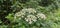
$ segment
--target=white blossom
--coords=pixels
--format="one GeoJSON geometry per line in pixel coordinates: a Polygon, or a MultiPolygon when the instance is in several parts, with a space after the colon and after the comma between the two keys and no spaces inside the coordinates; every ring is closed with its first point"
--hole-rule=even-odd
{"type": "Polygon", "coordinates": [[[33,21],[36,22],[37,20],[37,18],[33,15],[28,15],[27,18],[24,19],[28,22],[29,22],[30,25],[33,21]]]}
{"type": "Polygon", "coordinates": [[[15,14],[15,16],[22,17],[26,14],[22,12],[19,12],[15,14]]]}
{"type": "Polygon", "coordinates": [[[43,18],[41,19],[46,19],[46,15],[42,13],[38,13],[40,12],[36,13],[37,11],[35,9],[31,8],[25,8],[27,9],[23,9],[15,14],[14,17],[16,20],[18,17],[19,20],[23,18],[24,18],[24,20],[30,24],[32,24],[32,23],[37,21],[37,19],[43,18]],[[35,12],[37,15],[34,15],[35,12]],[[27,13],[26,14],[26,12],[27,12],[27,13]],[[32,13],[32,14],[31,15],[31,13],[32,13]],[[25,16],[27,17],[24,17],[25,16]]]}
{"type": "Polygon", "coordinates": [[[39,18],[47,19],[46,18],[46,16],[42,13],[37,13],[36,17],[37,16],[39,18]]]}
{"type": "Polygon", "coordinates": [[[27,8],[29,9],[22,9],[22,11],[30,13],[34,13],[32,14],[36,13],[36,10],[32,8],[27,8]]]}
{"type": "Polygon", "coordinates": [[[19,20],[24,17],[25,13],[24,13],[20,11],[21,12],[17,12],[14,16],[14,22],[18,17],[19,20]]]}

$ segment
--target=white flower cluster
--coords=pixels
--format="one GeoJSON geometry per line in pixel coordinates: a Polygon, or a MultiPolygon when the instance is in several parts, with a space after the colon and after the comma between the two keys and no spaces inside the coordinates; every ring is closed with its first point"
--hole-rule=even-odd
{"type": "Polygon", "coordinates": [[[23,18],[25,14],[26,13],[24,13],[20,11],[21,12],[17,12],[14,16],[15,21],[17,18],[21,19],[21,16],[23,18]]]}
{"type": "Polygon", "coordinates": [[[32,8],[28,8],[26,9],[22,9],[23,12],[34,13],[32,14],[36,13],[36,10],[32,8]]]}
{"type": "Polygon", "coordinates": [[[37,13],[37,15],[32,15],[35,14],[37,11],[35,9],[31,8],[26,8],[28,9],[23,9],[19,12],[16,13],[14,17],[16,20],[18,16],[19,19],[24,18],[24,20],[26,20],[30,25],[32,22],[36,22],[37,20],[38,19],[43,18],[41,19],[46,19],[46,16],[45,15],[41,13],[37,13]],[[26,14],[27,13],[29,14],[26,14]],[[32,14],[31,15],[31,13],[32,13],[32,14]],[[25,16],[27,17],[24,17],[25,16]]]}
{"type": "Polygon", "coordinates": [[[37,13],[37,15],[35,15],[39,18],[46,19],[46,16],[42,13],[37,13]]]}
{"type": "Polygon", "coordinates": [[[33,20],[35,23],[37,20],[37,18],[33,15],[28,15],[27,18],[24,19],[28,22],[30,23],[28,24],[31,24],[33,20]]]}

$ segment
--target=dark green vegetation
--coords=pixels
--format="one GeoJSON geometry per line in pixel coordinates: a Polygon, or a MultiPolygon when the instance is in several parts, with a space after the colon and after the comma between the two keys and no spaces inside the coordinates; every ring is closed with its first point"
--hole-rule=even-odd
{"type": "Polygon", "coordinates": [[[60,0],[0,0],[0,27],[3,28],[60,28],[60,0]],[[41,12],[46,15],[47,19],[46,17],[46,20],[39,20],[36,22],[32,24],[28,24],[26,21],[22,20],[20,21],[19,19],[15,19],[19,22],[13,22],[15,13],[16,13],[22,10],[23,9],[25,8],[33,8],[37,10],[38,12],[38,9],[40,13],[41,12]]]}

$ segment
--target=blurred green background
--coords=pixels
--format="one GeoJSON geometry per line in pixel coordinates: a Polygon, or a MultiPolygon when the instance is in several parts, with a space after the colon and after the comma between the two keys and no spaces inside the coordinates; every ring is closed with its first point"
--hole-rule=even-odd
{"type": "MultiPolygon", "coordinates": [[[[60,0],[0,0],[0,28],[60,28],[60,0]],[[19,18],[18,18],[19,16],[16,19],[14,18],[16,13],[20,12],[20,11],[22,11],[23,9],[34,8],[34,10],[36,10],[37,11],[37,13],[31,14],[35,16],[37,13],[42,13],[46,15],[46,19],[45,20],[42,20],[42,19],[41,20],[37,20],[36,22],[33,22],[32,24],[29,24],[27,21],[24,20],[25,19],[25,17],[24,18],[22,18],[19,20],[19,18]],[[15,21],[14,21],[15,20],[15,21]]],[[[26,12],[25,16],[30,15],[29,13],[26,12]]],[[[19,14],[20,15],[20,14],[19,14]]]]}

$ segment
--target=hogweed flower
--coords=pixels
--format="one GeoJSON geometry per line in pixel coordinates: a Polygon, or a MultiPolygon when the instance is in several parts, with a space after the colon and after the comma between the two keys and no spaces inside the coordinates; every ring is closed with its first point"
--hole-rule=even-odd
{"type": "Polygon", "coordinates": [[[28,15],[27,18],[24,19],[28,22],[29,22],[30,25],[33,21],[36,22],[37,20],[37,18],[33,15],[28,15]]]}
{"type": "Polygon", "coordinates": [[[24,18],[25,21],[28,22],[29,24],[32,24],[32,23],[37,21],[37,19],[43,18],[42,19],[46,19],[46,16],[43,13],[39,13],[39,12],[37,13],[37,11],[34,9],[33,8],[22,9],[20,12],[17,12],[14,17],[16,19],[18,18],[18,19],[21,19],[24,18]],[[35,13],[36,13],[36,14],[35,13]],[[26,17],[25,17],[26,16],[26,17]]]}
{"type": "Polygon", "coordinates": [[[25,15],[25,13],[21,12],[19,12],[14,15],[20,17],[21,17],[25,15]]]}
{"type": "Polygon", "coordinates": [[[19,11],[21,12],[17,12],[14,16],[14,21],[18,18],[19,19],[23,18],[25,14],[26,13],[19,11]]]}
{"type": "Polygon", "coordinates": [[[27,8],[29,9],[22,9],[22,11],[30,13],[34,13],[32,14],[36,13],[36,10],[32,8],[27,8]]]}
{"type": "Polygon", "coordinates": [[[46,19],[46,16],[42,13],[37,13],[37,15],[35,15],[39,18],[46,19]]]}

